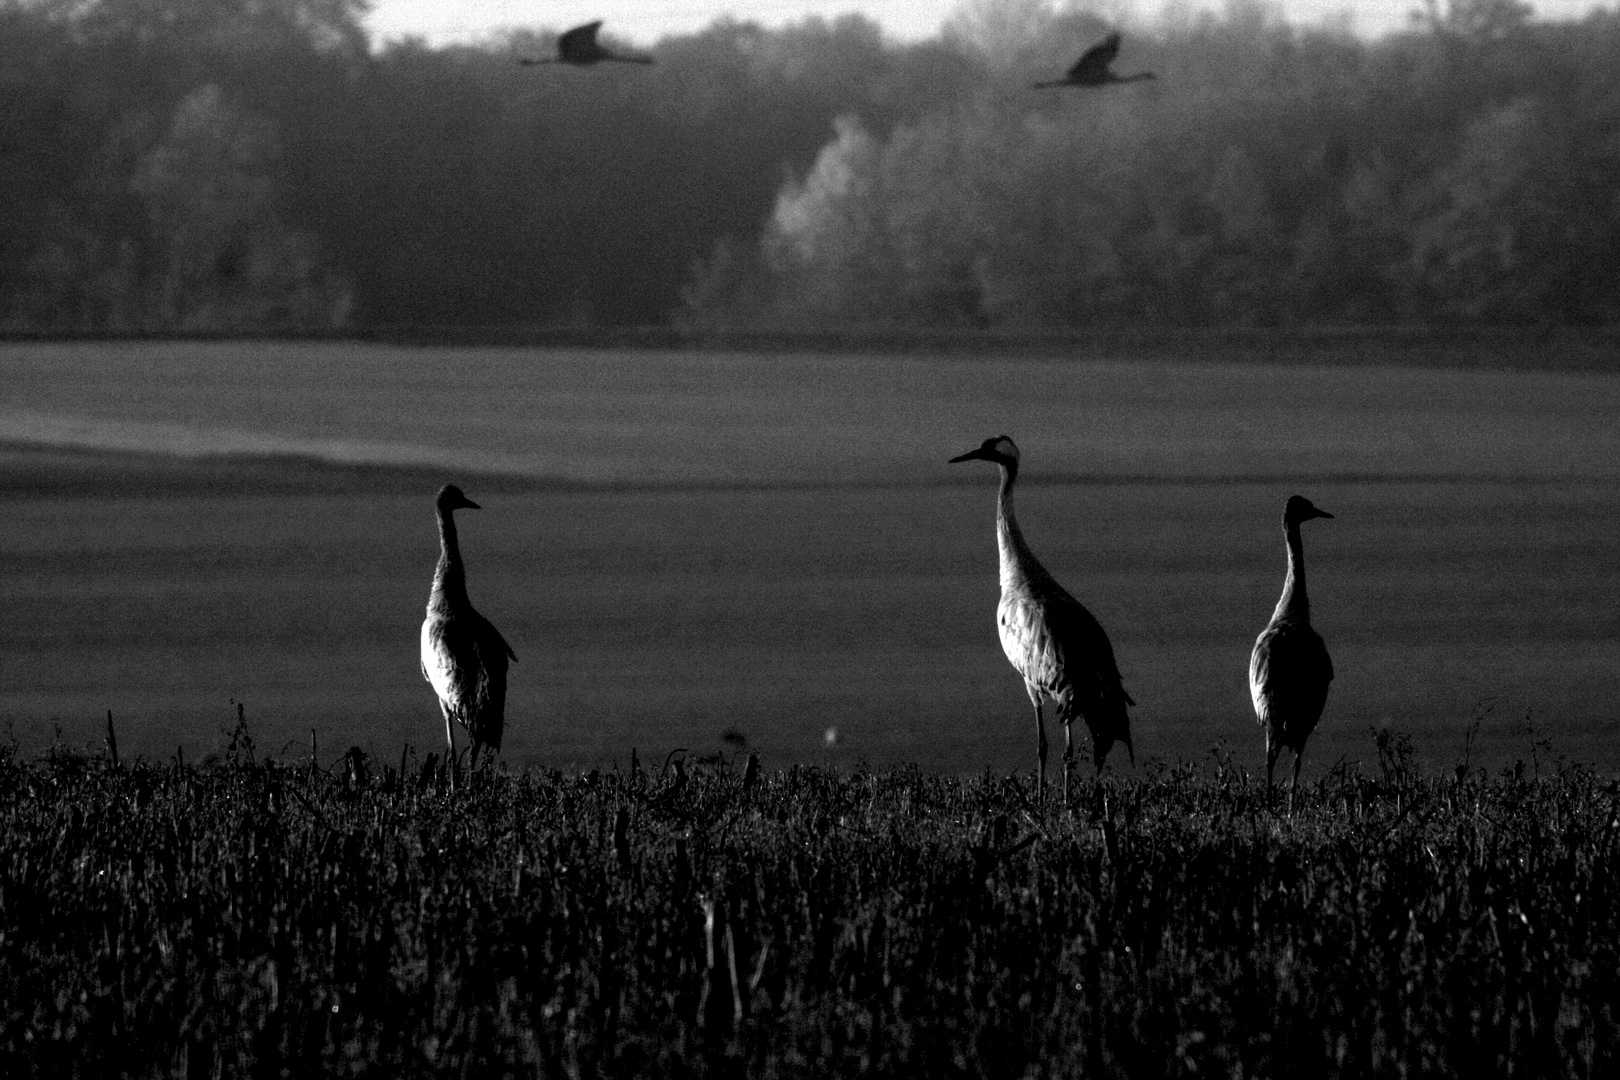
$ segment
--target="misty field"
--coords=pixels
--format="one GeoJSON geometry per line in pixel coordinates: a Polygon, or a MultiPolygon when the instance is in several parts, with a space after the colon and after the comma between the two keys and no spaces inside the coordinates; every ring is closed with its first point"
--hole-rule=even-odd
{"type": "Polygon", "coordinates": [[[910,763],[950,772],[1028,770],[1034,758],[1027,703],[994,638],[993,471],[944,461],[996,432],[1019,439],[1028,473],[1019,508],[1034,550],[1109,629],[1131,694],[1139,761],[1197,759],[1222,743],[1251,769],[1262,759],[1244,684],[1247,652],[1275,602],[1282,575],[1281,502],[1297,490],[1338,515],[1306,537],[1315,615],[1340,671],[1305,775],[1372,758],[1372,726],[1409,732],[1426,767],[1450,768],[1479,719],[1472,760],[1495,767],[1535,755],[1620,766],[1620,582],[1611,524],[1620,519],[1620,379],[1596,373],[1407,367],[1315,362],[1310,352],[1157,364],[1120,354],[1043,359],[412,348],[333,344],[155,343],[0,346],[0,489],[4,494],[0,714],[23,753],[99,742],[111,709],[127,756],[200,758],[219,747],[241,703],[264,752],[307,755],[313,729],[322,762],[355,744],[382,758],[443,740],[436,708],[416,666],[416,633],[436,551],[430,499],[440,483],[455,479],[486,508],[461,522],[472,598],[515,646],[508,763],[584,767],[717,749],[726,730],[742,733],[769,763],[910,763]]]}
{"type": "Polygon", "coordinates": [[[242,738],[212,767],[58,753],[29,763],[0,750],[0,1061],[9,1076],[1051,1076],[1604,1077],[1617,1070],[1620,832],[1616,787],[1580,770],[1415,777],[1401,739],[1385,735],[1375,765],[1338,771],[1303,791],[1290,812],[1226,761],[1148,770],[1085,792],[1075,810],[1032,806],[1023,781],[803,767],[751,776],[725,759],[648,771],[480,773],[452,789],[434,760],[346,758],[327,768],[260,760],[242,738]]]}

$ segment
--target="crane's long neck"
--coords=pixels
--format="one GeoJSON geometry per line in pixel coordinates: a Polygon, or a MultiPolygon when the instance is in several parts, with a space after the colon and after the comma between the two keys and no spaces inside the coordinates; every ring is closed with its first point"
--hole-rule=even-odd
{"type": "Polygon", "coordinates": [[[437,518],[441,547],[440,555],[435,571],[429,603],[429,609],[447,610],[468,605],[463,565],[452,511],[437,510],[437,518]]]}
{"type": "Polygon", "coordinates": [[[1005,593],[1024,587],[1045,573],[1025,542],[1015,515],[1013,492],[1017,477],[1017,461],[1001,464],[1001,481],[998,495],[997,518],[997,533],[1001,590],[1005,593]]]}
{"type": "Polygon", "coordinates": [[[1299,522],[1289,521],[1284,524],[1287,552],[1287,572],[1281,597],[1274,613],[1273,620],[1285,617],[1309,621],[1309,602],[1307,591],[1302,541],[1299,522]]]}

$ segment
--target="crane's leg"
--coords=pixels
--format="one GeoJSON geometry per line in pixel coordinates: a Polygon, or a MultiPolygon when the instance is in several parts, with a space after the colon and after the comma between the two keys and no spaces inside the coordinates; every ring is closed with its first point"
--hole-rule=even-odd
{"type": "Polygon", "coordinates": [[[1034,689],[1030,687],[1030,696],[1034,704],[1038,741],[1037,800],[1039,804],[1044,805],[1044,783],[1048,746],[1041,706],[1038,694],[1034,689]]]}
{"type": "Polygon", "coordinates": [[[1292,815],[1295,792],[1298,787],[1303,755],[1303,744],[1296,752],[1292,772],[1292,779],[1289,796],[1289,811],[1292,815]]]}
{"type": "Polygon", "coordinates": [[[456,775],[456,752],[454,734],[454,723],[451,711],[440,704],[444,713],[447,744],[447,764],[450,770],[450,780],[452,791],[455,787],[456,775]]]}
{"type": "Polygon", "coordinates": [[[1269,729],[1266,733],[1267,781],[1267,792],[1269,797],[1272,790],[1274,769],[1281,748],[1279,742],[1269,729]]]}
{"type": "Polygon", "coordinates": [[[1072,740],[1072,721],[1066,719],[1064,723],[1065,745],[1062,759],[1063,779],[1063,799],[1066,808],[1070,803],[1071,762],[1073,753],[1072,740]]]}

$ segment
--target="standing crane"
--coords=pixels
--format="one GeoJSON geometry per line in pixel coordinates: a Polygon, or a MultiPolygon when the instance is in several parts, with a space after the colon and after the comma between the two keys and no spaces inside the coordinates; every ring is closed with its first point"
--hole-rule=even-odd
{"type": "Polygon", "coordinates": [[[436,498],[436,514],[441,548],[421,633],[421,663],[423,674],[436,693],[444,717],[448,752],[453,769],[456,755],[454,728],[457,723],[467,730],[472,742],[472,758],[475,765],[481,747],[500,750],[503,735],[508,661],[518,659],[497,629],[473,608],[467,594],[464,571],[453,513],[457,509],[481,509],[454,484],[443,487],[436,498]]]}
{"type": "Polygon", "coordinates": [[[1036,89],[1071,86],[1096,87],[1117,83],[1124,83],[1157,78],[1152,72],[1142,72],[1121,76],[1112,71],[1111,66],[1119,51],[1122,37],[1117,31],[1111,33],[1084,53],[1061,79],[1034,83],[1036,89]]]}
{"type": "Polygon", "coordinates": [[[557,53],[556,57],[532,58],[520,58],[519,63],[524,66],[531,66],[556,63],[578,66],[590,66],[600,62],[617,62],[649,65],[655,63],[651,57],[616,54],[597,42],[596,35],[603,24],[601,19],[570,29],[559,36],[556,43],[557,53]]]}
{"type": "Polygon", "coordinates": [[[1023,678],[1035,712],[1038,740],[1038,797],[1043,800],[1047,745],[1042,708],[1043,698],[1052,701],[1064,726],[1064,798],[1067,803],[1072,746],[1071,723],[1078,714],[1092,735],[1094,764],[1099,774],[1107,754],[1116,741],[1123,742],[1134,761],[1127,707],[1136,703],[1124,689],[1108,636],[1094,617],[1053,579],[1028,548],[1014,515],[1013,490],[1019,467],[1019,450],[1009,436],[988,438],[976,449],[951,459],[950,463],[984,459],[1000,466],[1000,478],[996,527],[999,555],[1001,597],[997,609],[998,632],[1005,655],[1023,678]]]}
{"type": "Polygon", "coordinates": [[[1285,503],[1283,518],[1287,556],[1287,569],[1282,593],[1271,619],[1256,641],[1250,660],[1249,679],[1252,700],[1259,723],[1266,733],[1268,792],[1271,788],[1275,764],[1282,747],[1294,751],[1290,804],[1297,787],[1304,745],[1322,714],[1334,671],[1325,643],[1311,625],[1300,524],[1314,518],[1333,519],[1333,515],[1315,507],[1308,499],[1294,494],[1285,503]]]}

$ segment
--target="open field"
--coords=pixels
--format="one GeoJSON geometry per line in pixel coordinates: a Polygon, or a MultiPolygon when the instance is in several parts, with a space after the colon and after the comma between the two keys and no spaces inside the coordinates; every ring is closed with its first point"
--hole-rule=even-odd
{"type": "Polygon", "coordinates": [[[680,773],[482,774],[450,791],[442,771],[417,760],[344,762],[331,771],[255,761],[244,744],[213,768],[59,754],[27,764],[0,750],[0,1068],[6,1075],[883,1076],[1607,1077],[1617,1073],[1620,862],[1616,785],[1580,771],[1414,778],[1396,740],[1368,770],[1343,770],[1304,790],[1289,813],[1230,767],[1154,769],[1106,781],[1106,808],[1089,782],[1076,810],[1031,806],[1024,782],[895,771],[768,770],[753,784],[722,764],[680,773]]]}
{"type": "Polygon", "coordinates": [[[1281,501],[1296,489],[1339,516],[1307,532],[1314,612],[1340,670],[1306,773],[1372,755],[1369,725],[1407,730],[1430,767],[1459,761],[1470,719],[1483,716],[1473,760],[1495,765],[1538,752],[1620,768],[1620,577],[1611,524],[1620,519],[1620,378],[1596,374],[1311,365],[1309,355],[1270,364],[813,357],[189,343],[0,346],[0,491],[4,496],[0,712],[25,750],[43,747],[56,718],[69,745],[98,739],[112,708],[126,753],[200,755],[217,746],[240,700],[263,750],[305,754],[314,727],[324,761],[354,742],[384,757],[443,739],[436,709],[416,667],[415,638],[435,554],[430,497],[440,482],[456,479],[487,509],[462,516],[472,598],[516,647],[507,756],[514,764],[584,765],[717,747],[726,729],[741,731],[772,762],[824,760],[823,731],[839,729],[833,760],[911,761],[951,772],[1029,768],[1033,739],[1022,690],[994,641],[993,473],[943,460],[1002,430],[1020,440],[1028,473],[1019,509],[1035,551],[1109,628],[1131,694],[1142,757],[1197,758],[1222,740],[1251,768],[1262,760],[1244,680],[1248,649],[1275,602],[1282,575],[1281,501]]]}

